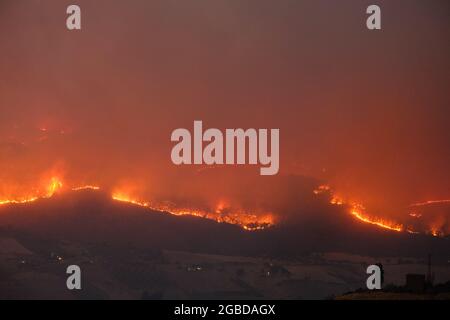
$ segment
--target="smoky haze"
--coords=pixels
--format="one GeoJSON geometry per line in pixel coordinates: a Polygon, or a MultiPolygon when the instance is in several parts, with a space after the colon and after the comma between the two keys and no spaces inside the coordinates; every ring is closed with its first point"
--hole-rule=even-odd
{"type": "Polygon", "coordinates": [[[1,190],[4,194],[54,172],[72,184],[91,183],[114,188],[127,188],[145,198],[173,199],[203,203],[219,201],[222,197],[249,207],[268,207],[287,211],[306,203],[314,185],[326,182],[343,194],[362,201],[375,211],[393,217],[405,214],[409,203],[426,200],[448,198],[450,187],[449,79],[450,63],[449,22],[450,6],[448,1],[377,1],[382,10],[382,31],[368,31],[365,26],[367,1],[243,1],[239,0],[197,1],[117,1],[113,0],[77,1],[82,10],[82,31],[68,31],[65,26],[66,10],[71,1],[23,1],[1,0],[0,7],[0,177],[3,182],[1,190]],[[179,167],[172,164],[170,134],[176,128],[192,128],[193,120],[202,120],[205,128],[280,128],[280,177],[259,176],[259,166],[236,168],[179,167]],[[292,176],[303,176],[301,185],[289,183],[292,176]]]}

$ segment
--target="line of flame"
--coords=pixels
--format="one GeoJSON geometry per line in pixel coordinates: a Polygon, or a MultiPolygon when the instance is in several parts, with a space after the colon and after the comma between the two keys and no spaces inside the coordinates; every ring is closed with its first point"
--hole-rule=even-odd
{"type": "Polygon", "coordinates": [[[352,207],[350,211],[351,214],[358,219],[363,222],[378,226],[382,228],[383,228],[399,232],[403,231],[404,229],[403,225],[399,224],[395,224],[381,220],[375,220],[366,216],[355,207],[352,207]]]}
{"type": "Polygon", "coordinates": [[[365,211],[364,206],[358,203],[352,202],[347,202],[341,198],[334,194],[334,193],[330,186],[326,185],[322,185],[313,191],[314,194],[319,195],[324,193],[328,194],[332,197],[329,202],[333,205],[344,206],[348,206],[349,210],[348,211],[351,215],[360,221],[366,223],[374,225],[386,229],[398,232],[401,232],[405,230],[404,226],[401,224],[386,221],[382,219],[370,217],[365,211]]]}
{"type": "Polygon", "coordinates": [[[177,216],[189,215],[209,219],[221,223],[226,223],[238,225],[245,230],[250,231],[262,230],[274,225],[273,216],[268,214],[261,217],[261,221],[258,221],[258,216],[245,213],[228,214],[227,216],[221,216],[221,209],[219,208],[215,213],[199,210],[191,209],[175,208],[165,205],[153,205],[149,202],[145,202],[134,199],[125,194],[118,192],[120,193],[113,193],[112,199],[118,201],[132,204],[150,209],[154,211],[165,212],[177,216]],[[251,219],[250,222],[243,221],[251,219]]]}
{"type": "Polygon", "coordinates": [[[450,199],[443,199],[441,200],[432,200],[421,202],[411,204],[409,207],[417,207],[429,205],[434,204],[443,204],[450,203],[450,199]]]}
{"type": "Polygon", "coordinates": [[[70,190],[75,191],[92,190],[96,190],[94,191],[100,190],[100,187],[92,185],[86,185],[84,186],[74,187],[70,190]]]}
{"type": "Polygon", "coordinates": [[[4,199],[0,200],[0,205],[17,204],[24,204],[36,201],[40,199],[50,198],[59,190],[63,187],[63,184],[60,179],[56,177],[52,177],[50,180],[49,184],[46,186],[44,194],[17,198],[13,199],[4,199]]]}

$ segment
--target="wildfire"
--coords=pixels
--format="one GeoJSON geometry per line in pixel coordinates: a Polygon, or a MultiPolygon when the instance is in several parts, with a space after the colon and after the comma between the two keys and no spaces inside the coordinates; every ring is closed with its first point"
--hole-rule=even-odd
{"type": "Polygon", "coordinates": [[[131,198],[127,195],[119,192],[120,193],[113,193],[112,198],[114,200],[122,202],[130,203],[138,206],[150,208],[150,204],[146,202],[142,202],[135,200],[131,198]]]}
{"type": "Polygon", "coordinates": [[[430,231],[431,235],[432,235],[436,237],[440,236],[442,235],[440,231],[436,229],[433,229],[430,231]]]}
{"type": "MultiPolygon", "coordinates": [[[[220,202],[215,209],[210,212],[205,210],[178,207],[172,204],[155,204],[137,200],[126,193],[122,192],[115,192],[111,195],[113,200],[127,203],[150,209],[150,210],[169,213],[176,216],[189,215],[214,220],[220,223],[226,223],[238,225],[244,229],[250,231],[261,230],[271,226],[275,223],[274,215],[270,213],[258,215],[249,213],[242,210],[230,210],[224,202],[220,202]]],[[[48,183],[43,187],[39,189],[31,195],[23,196],[11,196],[4,199],[0,198],[0,205],[15,204],[23,204],[33,202],[42,199],[50,198],[63,188],[63,183],[58,177],[52,177],[48,183]]],[[[71,191],[93,190],[95,191],[100,190],[100,187],[95,185],[84,185],[70,188],[71,191]]]]}
{"type": "Polygon", "coordinates": [[[51,181],[47,188],[47,194],[43,197],[45,198],[49,198],[53,196],[58,190],[62,188],[63,184],[58,178],[52,176],[51,181]]]}
{"type": "Polygon", "coordinates": [[[376,225],[383,228],[399,232],[403,231],[404,229],[403,225],[390,222],[386,221],[382,219],[376,219],[369,217],[363,213],[364,208],[362,206],[355,204],[354,203],[351,207],[350,213],[355,217],[361,221],[371,224],[376,225]]]}
{"type": "Polygon", "coordinates": [[[366,213],[366,210],[362,204],[355,202],[348,202],[334,193],[330,187],[326,185],[322,185],[313,191],[316,195],[324,194],[328,194],[332,197],[329,202],[333,205],[344,206],[348,207],[348,212],[354,217],[360,221],[380,227],[386,229],[398,232],[405,231],[404,225],[384,220],[379,218],[372,217],[366,213]]]}
{"type": "Polygon", "coordinates": [[[414,218],[418,219],[422,217],[422,214],[412,212],[412,213],[409,214],[409,216],[414,218]]]}
{"type": "Polygon", "coordinates": [[[411,204],[409,207],[418,207],[430,205],[435,204],[450,204],[450,199],[445,199],[441,200],[432,200],[421,202],[411,204]]]}
{"type": "Polygon", "coordinates": [[[33,202],[39,199],[50,198],[58,191],[62,188],[63,185],[60,179],[56,177],[52,177],[48,183],[45,187],[38,190],[32,195],[19,196],[15,195],[0,200],[0,205],[15,204],[24,204],[28,203],[33,202]]]}
{"type": "Polygon", "coordinates": [[[275,222],[274,215],[270,213],[264,214],[254,214],[246,212],[242,210],[232,210],[226,207],[224,203],[220,201],[215,210],[208,211],[204,210],[187,208],[182,208],[169,204],[152,204],[148,202],[140,201],[133,198],[122,192],[117,192],[112,194],[112,199],[117,201],[124,202],[151,209],[151,210],[156,211],[169,213],[178,216],[189,215],[209,219],[221,223],[226,223],[238,225],[244,229],[250,231],[262,230],[274,225],[275,222]]]}
{"type": "Polygon", "coordinates": [[[320,185],[317,189],[313,190],[313,193],[317,195],[322,194],[322,193],[330,191],[330,187],[327,185],[320,185]]]}
{"type": "MultiPolygon", "coordinates": [[[[2,198],[0,198],[0,205],[17,204],[24,204],[34,202],[40,199],[45,199],[53,197],[57,192],[61,191],[63,187],[63,183],[61,179],[57,177],[51,177],[49,181],[40,188],[38,188],[32,193],[25,195],[17,196],[19,195],[14,195],[2,198]]],[[[100,190],[100,187],[92,185],[85,185],[71,188],[70,190],[74,191],[91,190],[100,190]]]]}
{"type": "Polygon", "coordinates": [[[23,204],[35,201],[40,198],[36,197],[27,197],[25,198],[19,198],[10,200],[8,199],[4,199],[0,200],[0,205],[15,204],[23,204]]]}
{"type": "Polygon", "coordinates": [[[70,190],[75,191],[92,190],[96,190],[94,191],[100,190],[100,187],[91,185],[84,185],[86,186],[75,187],[70,190]]]}
{"type": "Polygon", "coordinates": [[[413,203],[407,208],[414,211],[409,214],[409,217],[413,218],[412,224],[419,228],[427,230],[424,232],[431,235],[437,237],[442,237],[448,235],[450,231],[450,227],[448,221],[445,217],[450,211],[450,200],[446,199],[441,200],[430,200],[421,202],[413,203]]]}
{"type": "MultiPolygon", "coordinates": [[[[245,210],[233,208],[224,201],[219,201],[215,207],[208,210],[182,207],[167,202],[159,203],[142,201],[135,197],[130,196],[130,192],[126,192],[122,191],[114,192],[111,196],[113,200],[127,203],[147,208],[151,210],[167,213],[178,216],[187,215],[209,219],[221,223],[235,224],[248,231],[262,230],[272,226],[276,223],[276,218],[275,214],[268,212],[259,213],[249,212],[245,210]]],[[[329,203],[333,205],[345,207],[349,214],[356,219],[362,222],[374,225],[378,227],[398,232],[419,233],[412,225],[405,225],[369,215],[362,204],[354,201],[348,201],[334,192],[330,186],[322,185],[312,191],[316,195],[326,194],[329,199],[329,203]]],[[[33,189],[33,192],[22,193],[15,191],[10,191],[11,195],[0,197],[0,205],[17,204],[24,204],[52,197],[64,187],[62,181],[58,176],[53,176],[40,187],[33,189]]],[[[435,236],[442,236],[446,234],[441,223],[435,222],[426,229],[425,233],[435,236]]],[[[445,204],[450,203],[450,200],[431,200],[412,204],[408,207],[420,207],[435,204],[445,204]]],[[[74,191],[91,190],[96,191],[102,189],[96,185],[86,184],[88,185],[75,186],[68,189],[74,191]]],[[[421,213],[411,212],[409,216],[420,222],[422,215],[421,213]]]]}

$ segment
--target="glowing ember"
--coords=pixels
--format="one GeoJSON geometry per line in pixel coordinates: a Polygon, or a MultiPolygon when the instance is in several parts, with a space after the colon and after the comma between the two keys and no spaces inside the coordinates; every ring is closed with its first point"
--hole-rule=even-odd
{"type": "Polygon", "coordinates": [[[330,191],[330,187],[326,185],[320,185],[318,188],[313,191],[315,195],[321,194],[325,192],[330,191]]]}
{"type": "Polygon", "coordinates": [[[429,232],[432,233],[430,234],[436,237],[441,236],[441,232],[439,230],[433,229],[429,232]]]}
{"type": "Polygon", "coordinates": [[[76,191],[89,190],[100,190],[100,187],[97,186],[87,185],[85,186],[76,187],[72,188],[72,191],[76,191]]]}
{"type": "Polygon", "coordinates": [[[418,219],[422,217],[422,215],[418,213],[410,213],[409,216],[414,218],[418,219]]]}

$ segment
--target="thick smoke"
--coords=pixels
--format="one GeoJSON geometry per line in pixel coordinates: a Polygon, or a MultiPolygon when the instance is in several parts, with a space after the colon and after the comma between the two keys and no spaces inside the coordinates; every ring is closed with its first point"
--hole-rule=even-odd
{"type": "Polygon", "coordinates": [[[129,188],[140,197],[213,208],[222,200],[237,207],[258,211],[273,211],[286,216],[302,216],[314,198],[311,190],[324,181],[344,195],[362,202],[378,215],[399,219],[409,214],[409,203],[450,197],[450,153],[448,75],[449,66],[449,1],[378,1],[383,10],[383,30],[370,33],[365,27],[365,4],[360,1],[211,1],[77,1],[82,9],[82,31],[70,32],[65,29],[65,10],[70,1],[5,1],[0,2],[0,190],[3,194],[33,191],[35,184],[52,175],[62,176],[68,185],[95,184],[111,189],[129,188]],[[281,161],[279,177],[260,177],[257,167],[228,168],[178,167],[170,162],[170,133],[177,128],[192,128],[193,120],[202,120],[205,126],[217,128],[280,128],[281,161]],[[306,177],[301,183],[291,181],[292,175],[306,177]]]}

